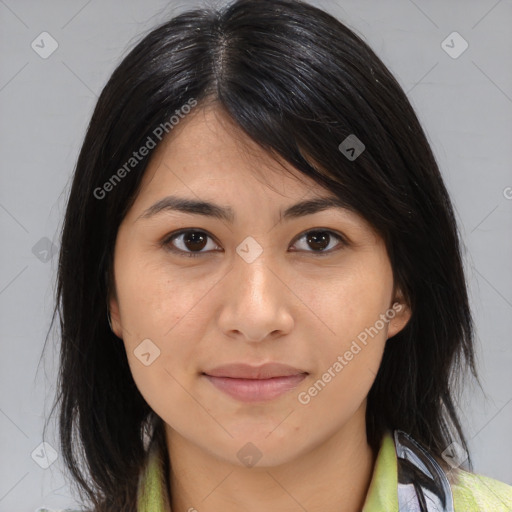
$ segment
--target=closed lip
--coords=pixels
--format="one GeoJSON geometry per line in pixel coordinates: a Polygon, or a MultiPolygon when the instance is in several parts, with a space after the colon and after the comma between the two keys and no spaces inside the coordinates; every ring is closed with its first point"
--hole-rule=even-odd
{"type": "Polygon", "coordinates": [[[222,365],[205,371],[202,373],[214,377],[220,377],[237,379],[255,379],[259,380],[280,377],[284,377],[303,374],[307,374],[308,372],[286,364],[272,362],[257,366],[241,363],[235,363],[222,365]]]}

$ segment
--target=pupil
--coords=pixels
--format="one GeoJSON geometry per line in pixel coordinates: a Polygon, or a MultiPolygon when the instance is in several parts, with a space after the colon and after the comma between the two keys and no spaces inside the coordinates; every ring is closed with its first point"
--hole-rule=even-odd
{"type": "Polygon", "coordinates": [[[206,237],[202,233],[198,232],[191,232],[185,235],[185,243],[188,249],[192,250],[193,248],[200,250],[206,245],[206,237]]]}
{"type": "Polygon", "coordinates": [[[314,245],[311,247],[314,249],[324,249],[328,246],[329,238],[329,234],[326,232],[310,232],[307,238],[307,242],[314,245]]]}

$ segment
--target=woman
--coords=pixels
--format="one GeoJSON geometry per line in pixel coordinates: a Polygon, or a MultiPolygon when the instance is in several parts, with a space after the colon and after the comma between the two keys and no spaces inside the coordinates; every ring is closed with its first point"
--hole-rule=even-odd
{"type": "Polygon", "coordinates": [[[152,31],[122,61],[101,93],[78,159],[63,229],[57,294],[62,335],[59,387],[61,451],[82,495],[93,511],[298,511],[504,511],[512,508],[512,487],[468,471],[467,445],[456,412],[453,378],[465,368],[475,375],[473,329],[453,208],[426,137],[405,94],[382,62],[360,38],[324,11],[295,0],[239,0],[220,10],[200,9],[184,13],[152,31]]]}

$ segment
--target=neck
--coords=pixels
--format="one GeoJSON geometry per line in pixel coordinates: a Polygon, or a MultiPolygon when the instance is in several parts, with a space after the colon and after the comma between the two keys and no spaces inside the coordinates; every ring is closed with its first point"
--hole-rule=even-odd
{"type": "Polygon", "coordinates": [[[311,512],[358,512],[362,510],[372,475],[375,457],[367,442],[363,408],[348,424],[313,449],[284,464],[271,466],[257,465],[251,468],[241,467],[214,456],[191,442],[166,425],[166,436],[171,469],[169,484],[172,512],[212,512],[222,510],[226,512],[258,512],[262,510],[278,510],[284,512],[306,511],[311,512]]]}

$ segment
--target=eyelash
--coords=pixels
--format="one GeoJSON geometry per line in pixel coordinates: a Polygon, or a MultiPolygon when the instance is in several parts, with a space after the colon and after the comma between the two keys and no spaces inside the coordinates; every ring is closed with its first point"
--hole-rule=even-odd
{"type": "MultiPolygon", "coordinates": [[[[197,251],[187,252],[172,246],[171,242],[176,238],[187,233],[198,233],[203,234],[214,241],[214,238],[206,231],[198,229],[194,229],[188,228],[172,233],[164,239],[161,243],[167,250],[180,256],[187,257],[199,257],[209,253],[212,251],[205,251],[201,252],[197,251]]],[[[337,239],[340,243],[337,248],[326,251],[293,251],[296,252],[308,252],[320,257],[328,255],[340,249],[347,244],[344,238],[339,234],[331,230],[320,228],[317,228],[306,231],[296,238],[295,243],[311,233],[327,233],[337,239]]]]}

